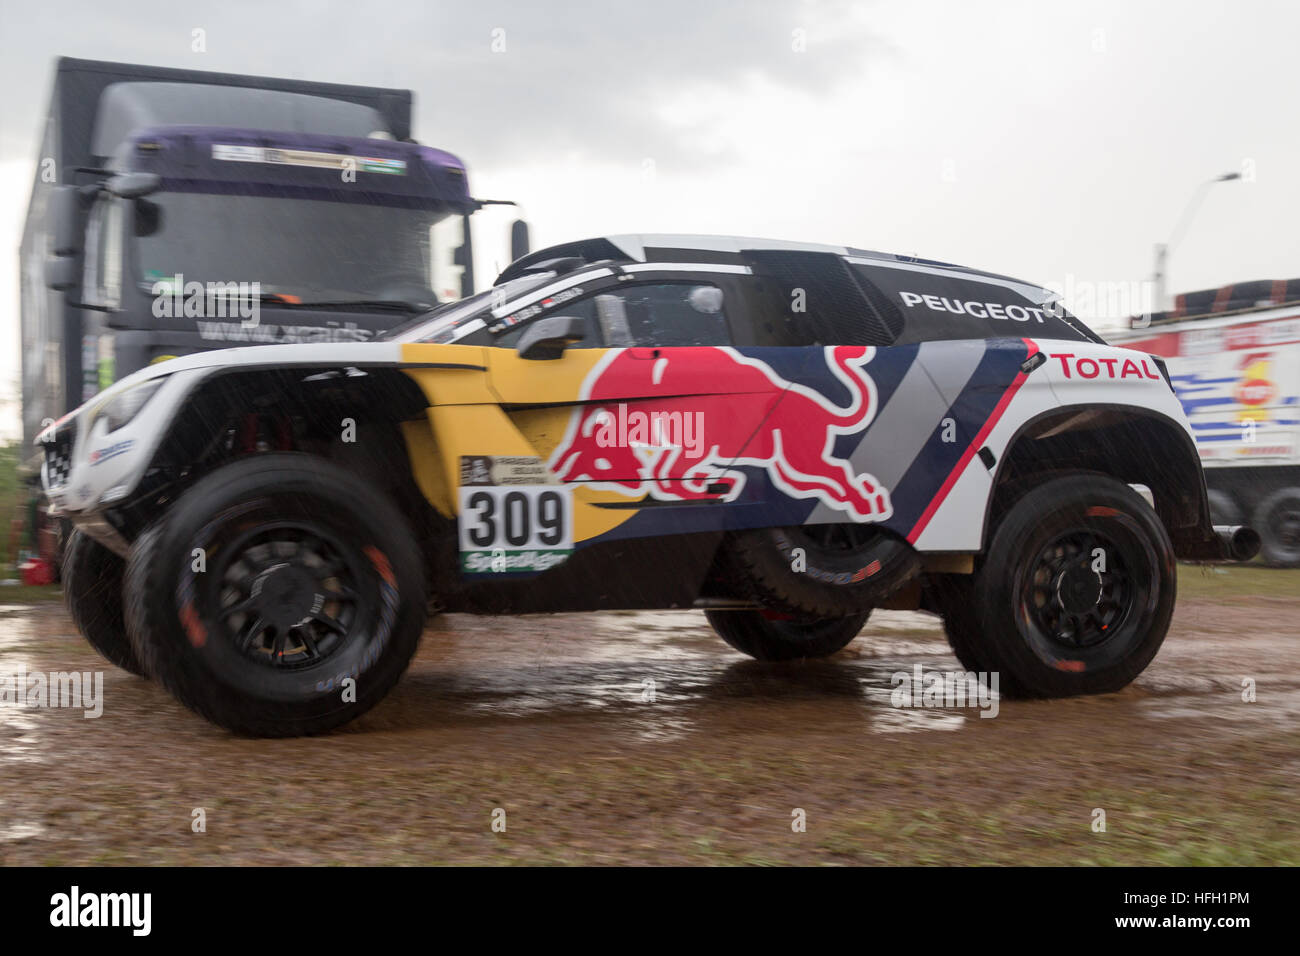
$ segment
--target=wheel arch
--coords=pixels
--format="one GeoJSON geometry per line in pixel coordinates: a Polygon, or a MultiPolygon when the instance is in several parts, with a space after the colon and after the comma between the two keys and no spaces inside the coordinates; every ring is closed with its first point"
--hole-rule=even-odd
{"type": "Polygon", "coordinates": [[[1053,409],[1022,422],[1002,453],[985,514],[983,540],[987,544],[998,516],[1028,488],[1065,471],[1092,471],[1131,484],[1147,486],[1157,513],[1170,536],[1178,558],[1216,561],[1224,556],[1211,522],[1205,478],[1193,439],[1179,422],[1156,411],[1124,405],[1098,403],[1053,409]]]}
{"type": "Polygon", "coordinates": [[[412,489],[420,512],[425,501],[411,477],[404,426],[422,423],[427,429],[426,400],[416,383],[398,367],[367,367],[361,376],[342,366],[232,366],[205,377],[182,399],[154,450],[139,486],[130,499],[112,510],[110,520],[129,541],[168,504],[205,475],[246,453],[230,446],[232,424],[244,415],[277,422],[270,451],[295,450],[317,455],[361,473],[387,491],[410,514],[412,489]],[[288,434],[277,430],[288,425],[288,434]]]}

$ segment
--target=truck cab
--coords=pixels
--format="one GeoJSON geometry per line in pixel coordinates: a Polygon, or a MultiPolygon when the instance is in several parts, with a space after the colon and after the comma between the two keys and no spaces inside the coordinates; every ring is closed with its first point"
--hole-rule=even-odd
{"type": "MultiPolygon", "coordinates": [[[[28,436],[126,375],[157,361],[215,348],[254,344],[366,341],[410,317],[475,291],[470,217],[492,203],[471,198],[464,163],[454,155],[411,140],[411,92],[154,68],[64,58],[60,60],[22,247],[24,432],[28,436]]],[[[526,227],[520,221],[511,230],[513,255],[526,250],[526,227]]]]}

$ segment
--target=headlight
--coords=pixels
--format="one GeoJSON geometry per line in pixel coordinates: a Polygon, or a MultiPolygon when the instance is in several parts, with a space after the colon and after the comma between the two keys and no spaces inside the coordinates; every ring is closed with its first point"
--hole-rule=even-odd
{"type": "Polygon", "coordinates": [[[140,383],[117,396],[104,406],[96,416],[105,420],[109,432],[115,431],[128,423],[137,415],[166,379],[166,375],[140,383]]]}

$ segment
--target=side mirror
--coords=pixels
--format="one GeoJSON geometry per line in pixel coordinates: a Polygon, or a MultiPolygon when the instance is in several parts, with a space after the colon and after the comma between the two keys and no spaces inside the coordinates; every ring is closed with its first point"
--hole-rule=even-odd
{"type": "Polygon", "coordinates": [[[516,261],[530,253],[530,232],[528,223],[524,220],[518,219],[512,223],[510,240],[511,250],[511,261],[516,261]]]}
{"type": "Polygon", "coordinates": [[[74,256],[80,251],[82,238],[81,227],[81,217],[82,203],[79,189],[74,186],[56,186],[51,194],[47,211],[47,228],[52,240],[52,251],[55,256],[74,256]]]}
{"type": "Polygon", "coordinates": [[[51,256],[46,259],[44,270],[45,283],[48,288],[55,291],[65,291],[77,286],[78,278],[76,267],[77,261],[74,256],[66,255],[64,256],[51,256]]]}
{"type": "Polygon", "coordinates": [[[536,321],[525,330],[517,346],[517,351],[521,358],[531,360],[550,360],[560,358],[566,347],[586,338],[586,321],[580,317],[566,316],[553,316],[536,321]]]}
{"type": "Polygon", "coordinates": [[[122,198],[133,199],[149,195],[159,190],[162,184],[161,176],[154,173],[130,172],[115,175],[106,181],[105,187],[109,193],[122,198]]]}

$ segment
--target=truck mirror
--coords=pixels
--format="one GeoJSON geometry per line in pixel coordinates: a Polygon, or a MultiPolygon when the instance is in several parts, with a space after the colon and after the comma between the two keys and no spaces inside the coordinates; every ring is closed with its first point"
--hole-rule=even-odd
{"type": "Polygon", "coordinates": [[[45,283],[48,288],[55,291],[65,291],[75,286],[77,282],[76,259],[72,255],[49,256],[45,263],[45,283]]]}
{"type": "Polygon", "coordinates": [[[149,195],[157,191],[161,188],[162,181],[160,175],[153,173],[132,172],[115,175],[106,182],[105,187],[111,194],[124,198],[133,199],[149,195]]]}
{"type": "Polygon", "coordinates": [[[581,317],[567,316],[555,316],[538,320],[526,329],[521,337],[517,346],[517,351],[521,358],[532,360],[547,360],[560,358],[567,346],[586,338],[586,322],[581,317]]]}
{"type": "Polygon", "coordinates": [[[81,200],[78,188],[74,186],[56,186],[51,194],[47,214],[47,228],[51,237],[53,254],[60,257],[75,256],[81,249],[81,200]]]}
{"type": "Polygon", "coordinates": [[[530,253],[530,236],[529,225],[525,220],[517,219],[512,223],[510,241],[512,261],[516,261],[530,253]]]}

